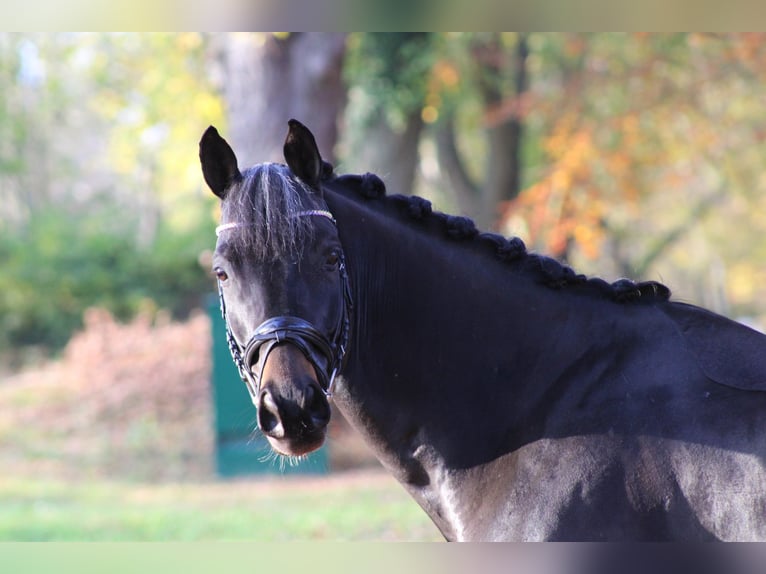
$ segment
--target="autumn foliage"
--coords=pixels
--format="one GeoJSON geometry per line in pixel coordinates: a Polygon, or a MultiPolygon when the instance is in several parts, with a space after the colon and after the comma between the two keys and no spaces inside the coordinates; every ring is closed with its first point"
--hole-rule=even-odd
{"type": "MultiPolygon", "coordinates": [[[[530,135],[528,145],[536,145],[538,161],[527,165],[521,195],[499,206],[503,230],[523,235],[534,248],[576,263],[642,279],[652,274],[682,282],[697,274],[695,282],[734,293],[740,289],[732,277],[718,278],[722,285],[710,286],[711,259],[741,257],[752,246],[762,258],[762,220],[756,214],[766,209],[763,170],[766,160],[766,115],[762,112],[766,79],[766,34],[565,34],[533,38],[538,53],[531,64],[535,72],[523,108],[530,135]],[[733,223],[750,210],[746,226],[733,223]]],[[[710,304],[699,291],[698,302],[710,304]]],[[[759,266],[754,260],[751,273],[756,274],[759,266]]]]}

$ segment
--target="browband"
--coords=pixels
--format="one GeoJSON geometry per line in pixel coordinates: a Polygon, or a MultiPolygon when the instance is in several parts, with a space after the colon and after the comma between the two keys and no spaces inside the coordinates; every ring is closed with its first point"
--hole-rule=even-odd
{"type": "MultiPolygon", "coordinates": [[[[299,212],[294,215],[294,217],[319,216],[330,219],[334,223],[336,223],[335,219],[332,214],[332,213],[326,210],[320,210],[308,210],[299,212]]],[[[236,222],[232,222],[223,224],[216,227],[215,231],[217,238],[222,232],[242,226],[243,224],[236,222]]]]}

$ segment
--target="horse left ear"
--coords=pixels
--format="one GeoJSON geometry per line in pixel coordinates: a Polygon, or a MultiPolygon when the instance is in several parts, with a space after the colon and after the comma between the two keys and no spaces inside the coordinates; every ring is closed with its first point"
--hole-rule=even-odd
{"type": "Polygon", "coordinates": [[[313,135],[309,129],[295,119],[290,119],[288,123],[289,129],[283,148],[284,157],[291,171],[306,184],[318,190],[319,183],[322,178],[325,167],[313,135]]]}

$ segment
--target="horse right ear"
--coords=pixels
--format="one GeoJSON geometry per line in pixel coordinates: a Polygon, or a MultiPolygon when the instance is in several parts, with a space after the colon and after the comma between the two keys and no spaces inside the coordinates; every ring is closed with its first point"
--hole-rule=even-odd
{"type": "Polygon", "coordinates": [[[226,196],[227,190],[233,182],[241,177],[235,154],[227,142],[219,134],[215,127],[210,126],[203,135],[199,144],[199,153],[204,179],[215,195],[223,200],[226,196]]]}

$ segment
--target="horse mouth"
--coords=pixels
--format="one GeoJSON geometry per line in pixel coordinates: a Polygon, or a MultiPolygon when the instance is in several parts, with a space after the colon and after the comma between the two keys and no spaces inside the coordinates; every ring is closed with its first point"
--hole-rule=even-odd
{"type": "Polygon", "coordinates": [[[299,457],[310,453],[318,449],[324,444],[331,415],[330,405],[318,386],[314,390],[308,385],[309,392],[305,392],[300,405],[280,398],[270,388],[262,389],[257,410],[257,420],[259,428],[275,452],[284,456],[299,457]]]}
{"type": "Polygon", "coordinates": [[[266,437],[272,449],[280,455],[290,457],[299,457],[307,455],[321,448],[325,441],[326,433],[326,426],[325,428],[304,432],[294,437],[286,436],[278,438],[272,437],[267,435],[266,437]]]}

